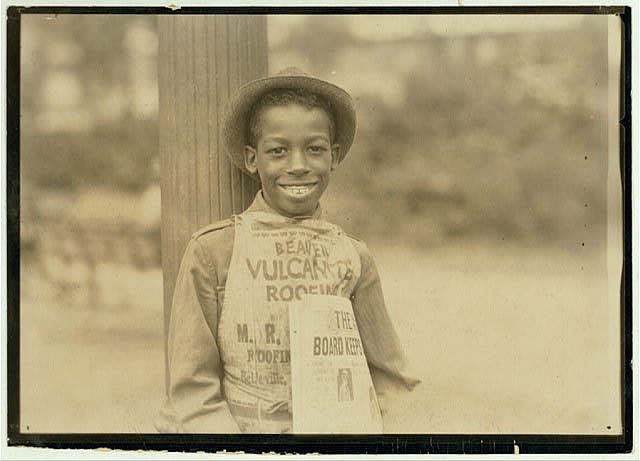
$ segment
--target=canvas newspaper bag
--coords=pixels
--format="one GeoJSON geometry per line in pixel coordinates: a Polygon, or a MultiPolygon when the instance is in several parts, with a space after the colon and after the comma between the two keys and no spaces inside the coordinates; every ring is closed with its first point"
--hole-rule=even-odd
{"type": "Polygon", "coordinates": [[[355,320],[349,298],[360,275],[360,257],[353,244],[338,226],[320,220],[287,218],[276,214],[263,212],[246,212],[235,217],[235,240],[218,327],[218,338],[224,369],[223,390],[231,412],[243,431],[252,433],[311,432],[381,432],[381,422],[377,402],[356,326],[340,335],[328,320],[336,311],[355,320]],[[340,336],[341,340],[333,340],[332,355],[325,339],[324,355],[322,339],[318,350],[316,337],[340,336]],[[345,341],[344,337],[351,338],[348,350],[355,353],[347,355],[343,344],[338,355],[337,341],[345,341]],[[290,311],[297,330],[290,335],[290,311]],[[319,315],[328,321],[316,322],[319,315]],[[361,408],[361,417],[352,412],[361,408]]]}

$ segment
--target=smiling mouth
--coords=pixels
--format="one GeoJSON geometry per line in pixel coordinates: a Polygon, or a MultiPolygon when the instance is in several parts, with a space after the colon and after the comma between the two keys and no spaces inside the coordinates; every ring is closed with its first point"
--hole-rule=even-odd
{"type": "Polygon", "coordinates": [[[301,196],[305,195],[315,188],[316,182],[311,184],[297,185],[280,185],[280,187],[290,194],[296,196],[301,196]]]}

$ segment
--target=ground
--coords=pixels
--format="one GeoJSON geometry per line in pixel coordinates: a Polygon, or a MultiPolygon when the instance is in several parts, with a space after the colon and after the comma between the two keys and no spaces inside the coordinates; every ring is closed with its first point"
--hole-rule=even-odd
{"type": "MultiPolygon", "coordinates": [[[[617,433],[619,429],[617,306],[608,299],[606,266],[586,250],[565,251],[537,248],[476,245],[419,250],[387,245],[370,245],[379,267],[387,302],[416,374],[424,381],[414,392],[396,396],[385,424],[390,431],[431,433],[617,433]]],[[[105,290],[96,306],[79,290],[73,297],[55,294],[33,267],[25,263],[22,270],[21,365],[21,428],[26,432],[154,432],[153,421],[164,395],[161,270],[138,271],[115,267],[101,267],[98,279],[105,290]]],[[[610,285],[617,288],[618,280],[614,278],[610,285]]]]}

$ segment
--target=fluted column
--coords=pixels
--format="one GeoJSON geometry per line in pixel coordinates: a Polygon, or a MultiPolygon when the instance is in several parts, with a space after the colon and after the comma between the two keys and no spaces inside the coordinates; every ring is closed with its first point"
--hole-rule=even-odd
{"type": "Polygon", "coordinates": [[[258,187],[257,183],[233,166],[222,151],[220,130],[222,110],[230,93],[244,82],[267,74],[267,42],[266,17],[249,15],[166,15],[159,17],[159,146],[161,166],[162,210],[162,260],[164,291],[165,351],[166,353],[166,334],[170,318],[171,304],[177,273],[183,252],[192,233],[200,227],[242,211],[249,205],[258,187]]]}

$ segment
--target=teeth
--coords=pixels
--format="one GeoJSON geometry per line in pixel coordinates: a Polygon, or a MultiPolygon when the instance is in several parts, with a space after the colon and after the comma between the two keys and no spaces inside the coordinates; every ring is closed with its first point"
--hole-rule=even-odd
{"type": "Polygon", "coordinates": [[[305,185],[301,185],[303,186],[282,186],[285,190],[293,194],[297,195],[301,195],[305,194],[310,191],[313,186],[305,185]]]}

